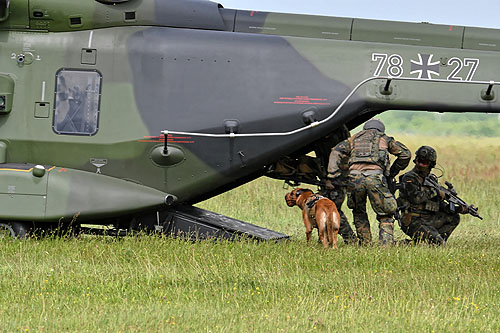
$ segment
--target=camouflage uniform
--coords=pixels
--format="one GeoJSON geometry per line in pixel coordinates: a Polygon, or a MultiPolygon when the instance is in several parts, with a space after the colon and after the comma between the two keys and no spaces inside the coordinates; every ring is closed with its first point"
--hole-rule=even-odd
{"type": "MultiPolygon", "coordinates": [[[[346,244],[353,244],[357,242],[357,238],[349,223],[345,214],[342,210],[342,206],[345,200],[348,181],[348,171],[343,171],[341,176],[338,178],[333,190],[322,187],[320,189],[320,194],[327,197],[335,203],[341,218],[340,222],[339,233],[346,244]]],[[[329,157],[332,148],[337,144],[350,136],[348,128],[345,125],[323,139],[320,144],[315,149],[316,156],[321,159],[321,163],[326,166],[328,165],[329,157]]],[[[347,164],[347,160],[342,162],[347,164]]]]}
{"type": "Polygon", "coordinates": [[[394,221],[393,216],[397,208],[397,203],[392,193],[390,192],[383,176],[392,178],[409,164],[411,153],[403,144],[384,134],[385,128],[380,121],[372,120],[365,124],[364,130],[337,145],[332,151],[328,167],[328,177],[335,179],[342,174],[342,160],[347,158],[349,171],[348,198],[348,207],[353,210],[354,222],[358,237],[362,243],[369,243],[372,239],[369,222],[366,210],[366,198],[368,197],[379,222],[379,240],[384,244],[392,244],[394,240],[393,235],[394,221]],[[389,161],[389,153],[398,157],[391,167],[389,161]],[[370,122],[377,122],[381,124],[381,128],[370,128],[370,122]]]}
{"type": "Polygon", "coordinates": [[[340,222],[339,233],[343,239],[346,244],[353,244],[357,242],[357,238],[350,225],[345,214],[344,213],[341,208],[345,200],[346,195],[346,191],[347,179],[343,177],[344,178],[339,180],[342,181],[338,184],[335,184],[335,188],[333,190],[323,189],[319,192],[324,196],[332,200],[335,204],[337,208],[341,218],[340,222]]]}
{"type": "MultiPolygon", "coordinates": [[[[460,221],[458,211],[454,208],[450,210],[450,205],[445,202],[441,197],[439,191],[431,187],[423,185],[425,177],[414,168],[401,177],[401,187],[399,193],[398,203],[402,209],[402,215],[400,225],[403,232],[417,241],[427,241],[431,243],[440,245],[445,243],[452,232],[456,228],[460,221]]],[[[431,174],[430,177],[436,177],[431,174]]]]}
{"type": "Polygon", "coordinates": [[[436,244],[444,244],[447,240],[460,221],[459,213],[465,214],[469,211],[469,207],[452,204],[445,201],[445,194],[434,187],[430,186],[424,185],[426,178],[430,178],[433,182],[437,184],[438,180],[436,176],[430,173],[431,169],[436,165],[437,159],[437,153],[434,148],[427,146],[422,146],[416,151],[414,160],[415,166],[411,171],[403,175],[400,179],[401,186],[398,201],[399,206],[403,213],[400,222],[401,229],[416,241],[425,241],[436,244]]]}

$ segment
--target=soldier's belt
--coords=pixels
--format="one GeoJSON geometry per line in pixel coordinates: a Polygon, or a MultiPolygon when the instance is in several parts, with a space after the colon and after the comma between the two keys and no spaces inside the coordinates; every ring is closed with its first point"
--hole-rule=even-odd
{"type": "Polygon", "coordinates": [[[404,210],[404,215],[408,215],[416,217],[429,217],[432,215],[428,213],[421,213],[413,212],[406,210],[405,212],[404,210]]]}
{"type": "Polygon", "coordinates": [[[408,213],[404,215],[408,215],[418,217],[422,216],[424,214],[416,213],[408,213]]]}
{"type": "Polygon", "coordinates": [[[357,170],[350,170],[350,174],[353,175],[362,175],[366,176],[373,175],[380,175],[382,174],[382,170],[363,170],[365,171],[357,170]]]}

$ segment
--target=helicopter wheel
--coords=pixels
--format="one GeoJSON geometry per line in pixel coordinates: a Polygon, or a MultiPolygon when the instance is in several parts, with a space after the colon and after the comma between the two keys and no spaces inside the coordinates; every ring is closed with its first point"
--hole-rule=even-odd
{"type": "Polygon", "coordinates": [[[0,238],[7,238],[7,237],[23,239],[27,237],[28,233],[28,228],[26,224],[25,223],[17,222],[0,222],[0,238]]]}

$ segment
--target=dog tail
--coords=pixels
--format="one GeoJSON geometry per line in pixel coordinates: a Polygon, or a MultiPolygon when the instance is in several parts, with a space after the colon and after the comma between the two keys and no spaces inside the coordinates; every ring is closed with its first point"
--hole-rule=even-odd
{"type": "Polygon", "coordinates": [[[332,227],[333,226],[334,228],[335,224],[335,214],[332,212],[328,212],[328,220],[332,221],[334,222],[330,224],[329,222],[327,225],[327,231],[328,239],[329,243],[333,246],[334,242],[334,231],[332,227]]]}
{"type": "Polygon", "coordinates": [[[328,236],[330,243],[335,248],[337,248],[337,236],[339,231],[340,225],[340,216],[336,207],[333,207],[332,211],[330,212],[330,216],[333,223],[330,225],[333,227],[328,228],[328,236]]]}

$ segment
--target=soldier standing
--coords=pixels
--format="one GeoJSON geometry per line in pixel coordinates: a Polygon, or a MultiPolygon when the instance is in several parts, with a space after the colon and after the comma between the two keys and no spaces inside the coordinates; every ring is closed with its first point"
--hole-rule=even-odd
{"type": "Polygon", "coordinates": [[[332,184],[331,180],[327,180],[327,182],[325,185],[325,189],[320,189],[320,194],[328,198],[334,202],[338,210],[341,220],[340,219],[339,233],[342,237],[346,245],[347,244],[355,244],[358,240],[350,225],[346,216],[341,207],[345,201],[347,184],[348,180],[345,173],[336,179],[336,183],[332,184]]]}
{"type": "MultiPolygon", "coordinates": [[[[332,184],[331,180],[327,180],[324,186],[321,186],[319,193],[324,196],[327,197],[334,202],[338,210],[341,219],[340,223],[339,232],[343,239],[345,244],[354,244],[358,241],[356,236],[351,227],[345,214],[342,210],[342,206],[345,200],[347,184],[347,177],[348,173],[345,167],[343,167],[341,176],[336,179],[336,184],[332,184]]],[[[315,150],[317,157],[321,158],[321,165],[327,166],[332,148],[338,143],[346,138],[350,137],[349,129],[344,125],[343,126],[323,139],[321,143],[315,150]]]]}
{"type": "Polygon", "coordinates": [[[412,170],[400,177],[401,187],[399,191],[398,203],[402,210],[402,216],[400,224],[402,231],[416,241],[425,241],[434,244],[442,245],[445,244],[450,235],[459,223],[460,219],[459,213],[466,214],[469,208],[445,203],[445,194],[433,187],[424,185],[425,177],[431,177],[434,182],[437,183],[437,177],[429,172],[436,165],[437,159],[437,153],[431,146],[422,146],[416,151],[414,160],[415,166],[412,170]]]}
{"type": "Polygon", "coordinates": [[[372,239],[369,222],[366,210],[366,198],[368,197],[379,222],[379,239],[382,244],[393,244],[394,214],[397,208],[397,203],[387,184],[386,178],[392,179],[409,164],[411,153],[404,145],[385,134],[385,126],[380,120],[372,119],[365,123],[362,131],[338,144],[331,152],[328,167],[328,176],[333,184],[338,183],[341,176],[343,167],[348,169],[348,207],[353,210],[354,223],[358,237],[362,244],[370,243],[372,239]],[[390,166],[389,154],[395,155],[397,159],[390,166]],[[343,161],[347,161],[347,165],[343,165],[343,161]]]}

